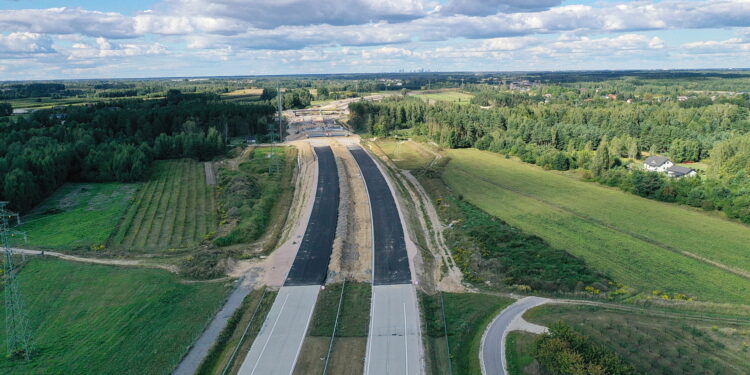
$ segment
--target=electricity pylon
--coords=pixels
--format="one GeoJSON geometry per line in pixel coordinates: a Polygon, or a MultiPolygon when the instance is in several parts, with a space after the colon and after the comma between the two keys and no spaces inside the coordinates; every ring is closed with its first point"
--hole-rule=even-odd
{"type": "Polygon", "coordinates": [[[269,124],[269,131],[272,145],[269,157],[268,171],[269,175],[275,175],[279,173],[281,160],[279,158],[276,154],[277,150],[273,144],[277,142],[275,135],[278,131],[278,142],[283,142],[283,127],[282,123],[283,119],[282,108],[282,96],[279,85],[277,87],[278,129],[274,130],[275,124],[269,124]]]}
{"type": "Polygon", "coordinates": [[[29,361],[31,354],[31,334],[19,284],[16,275],[16,271],[13,260],[13,254],[10,245],[10,238],[21,235],[25,237],[25,234],[11,229],[10,226],[11,219],[15,219],[20,225],[20,218],[18,214],[10,211],[5,208],[8,202],[0,202],[0,235],[4,252],[5,297],[6,317],[6,326],[7,352],[9,357],[22,357],[29,361]]]}

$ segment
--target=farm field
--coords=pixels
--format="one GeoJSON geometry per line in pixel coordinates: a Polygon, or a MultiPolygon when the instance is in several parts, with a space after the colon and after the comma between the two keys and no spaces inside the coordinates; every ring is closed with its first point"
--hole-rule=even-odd
{"type": "MultiPolygon", "coordinates": [[[[119,374],[147,373],[152,374],[169,374],[223,301],[229,289],[225,283],[182,283],[176,275],[161,270],[117,267],[76,263],[46,258],[30,260],[18,274],[33,334],[36,355],[29,362],[8,360],[4,355],[0,360],[0,373],[29,374],[78,374],[91,373],[94,368],[98,373],[119,374]]],[[[5,329],[0,331],[0,350],[5,351],[5,329]]],[[[0,319],[4,320],[5,310],[1,309],[0,319]]]]}
{"type": "MultiPolygon", "coordinates": [[[[615,352],[624,360],[635,367],[639,374],[745,374],[750,373],[750,322],[739,324],[683,319],[627,312],[591,306],[546,305],[529,311],[523,317],[534,323],[548,325],[558,321],[563,321],[575,330],[599,344],[615,352]]],[[[518,352],[529,353],[533,340],[518,340],[518,352]]],[[[519,355],[522,365],[529,362],[528,357],[519,355]]]]}
{"type": "Polygon", "coordinates": [[[28,239],[26,243],[20,238],[13,242],[15,246],[48,249],[63,249],[86,248],[93,246],[105,244],[107,240],[117,225],[131,198],[137,189],[137,184],[103,183],[67,183],[61,187],[51,196],[35,208],[27,215],[23,217],[23,224],[17,229],[27,232],[28,239]]]}
{"type": "Polygon", "coordinates": [[[748,304],[750,298],[750,227],[682,207],[653,201],[551,172],[496,154],[470,149],[447,151],[451,158],[442,177],[453,190],[478,207],[529,233],[542,237],[554,247],[565,250],[584,259],[597,270],[605,272],[616,280],[644,292],[659,290],[670,293],[683,293],[701,300],[748,304]]]}
{"type": "Polygon", "coordinates": [[[425,341],[427,350],[425,356],[430,366],[431,373],[444,374],[449,374],[446,358],[450,358],[453,373],[458,374],[481,375],[481,366],[479,360],[479,350],[481,342],[481,337],[486,327],[499,312],[513,302],[511,299],[487,294],[471,293],[442,293],[445,313],[443,317],[440,295],[431,296],[424,294],[420,295],[421,310],[424,329],[422,334],[425,341]],[[450,357],[446,353],[445,333],[446,329],[448,334],[447,340],[450,348],[450,357]]]}
{"type": "Polygon", "coordinates": [[[391,139],[383,139],[377,141],[375,144],[380,147],[399,168],[409,170],[423,167],[433,160],[434,156],[422,148],[418,145],[411,141],[402,141],[391,139]]]}
{"type": "Polygon", "coordinates": [[[126,213],[117,231],[110,241],[112,247],[135,251],[151,252],[173,248],[187,248],[196,246],[208,235],[216,231],[217,226],[216,201],[213,187],[206,184],[204,165],[185,158],[184,160],[159,161],[155,163],[151,178],[141,188],[126,213]]]}
{"type": "Polygon", "coordinates": [[[446,92],[424,93],[415,93],[414,96],[418,97],[426,101],[439,101],[455,103],[460,104],[469,104],[471,99],[472,99],[474,95],[458,91],[444,91],[446,92]]]}

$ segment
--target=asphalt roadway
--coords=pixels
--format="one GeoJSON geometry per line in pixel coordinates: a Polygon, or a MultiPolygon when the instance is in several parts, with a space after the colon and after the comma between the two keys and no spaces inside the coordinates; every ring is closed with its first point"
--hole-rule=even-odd
{"type": "Polygon", "coordinates": [[[340,195],[339,188],[339,179],[336,164],[333,153],[329,146],[313,148],[317,156],[318,168],[318,178],[315,199],[311,215],[304,235],[294,261],[283,286],[316,285],[323,285],[326,278],[334,241],[338,217],[338,211],[340,195]]]}
{"type": "Polygon", "coordinates": [[[518,322],[524,313],[530,309],[545,303],[550,300],[544,298],[536,297],[527,297],[517,301],[503,310],[492,322],[485,332],[482,338],[480,354],[480,359],[483,375],[503,375],[507,374],[507,365],[505,355],[505,346],[507,334],[514,329],[514,324],[518,322]]]}
{"type": "Polygon", "coordinates": [[[289,273],[270,310],[238,373],[242,375],[290,375],[293,371],[313,313],[319,292],[326,279],[337,225],[339,200],[339,184],[337,168],[331,147],[314,147],[317,156],[318,170],[318,179],[315,198],[310,218],[304,235],[289,273]]]}
{"type": "Polygon", "coordinates": [[[350,147],[350,151],[357,162],[365,180],[366,186],[370,201],[373,230],[373,285],[411,284],[411,276],[405,242],[403,229],[396,204],[394,198],[384,177],[379,169],[367,152],[360,147],[350,147]]]}
{"type": "Polygon", "coordinates": [[[364,178],[370,202],[373,230],[373,280],[370,322],[365,363],[365,375],[423,374],[423,352],[420,333],[420,320],[415,286],[411,284],[412,277],[407,254],[404,231],[396,202],[384,175],[367,152],[358,146],[348,148],[358,164],[364,178]]]}

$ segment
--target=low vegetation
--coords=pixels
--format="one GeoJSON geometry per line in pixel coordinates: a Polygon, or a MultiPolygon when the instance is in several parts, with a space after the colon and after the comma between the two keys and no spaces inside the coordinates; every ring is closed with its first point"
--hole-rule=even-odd
{"type": "MultiPolygon", "coordinates": [[[[230,223],[228,233],[221,235],[213,241],[218,246],[225,246],[255,241],[267,232],[270,226],[274,223],[271,236],[277,239],[283,226],[281,218],[285,218],[293,196],[294,186],[292,179],[294,172],[297,150],[291,147],[282,148],[256,148],[249,159],[240,163],[237,169],[223,168],[219,171],[218,185],[222,218],[225,223],[230,223]],[[270,170],[269,155],[275,155],[277,166],[277,171],[270,170]]],[[[270,251],[276,244],[272,240],[265,248],[270,251]]]]}
{"type": "Polygon", "coordinates": [[[750,231],[743,225],[677,206],[650,201],[625,193],[580,181],[492,153],[469,149],[448,151],[450,160],[442,177],[454,192],[463,196],[466,201],[526,232],[540,237],[556,248],[565,250],[581,258],[588,264],[619,282],[648,294],[655,289],[665,292],[668,298],[695,298],[719,302],[747,303],[750,292],[750,259],[744,250],[750,242],[750,231]]]}
{"type": "Polygon", "coordinates": [[[228,321],[227,325],[197,371],[197,375],[216,375],[225,374],[224,369],[230,369],[226,373],[236,373],[255,338],[259,332],[272,305],[277,292],[264,289],[259,289],[253,291],[245,297],[242,304],[228,321]]]}
{"type": "Polygon", "coordinates": [[[474,95],[465,92],[455,91],[430,92],[418,93],[412,94],[415,96],[424,100],[428,102],[445,102],[463,104],[468,104],[473,100],[474,95]]]}
{"type": "Polygon", "coordinates": [[[27,247],[45,249],[85,250],[100,249],[105,245],[137,189],[136,184],[105,183],[69,183],[64,185],[41,204],[36,207],[27,215],[23,217],[23,223],[18,229],[27,233],[28,243],[19,237],[14,238],[13,245],[20,247],[27,247]]]}
{"type": "MultiPolygon", "coordinates": [[[[100,373],[123,374],[134,373],[169,374],[223,302],[229,287],[222,283],[183,283],[174,275],[162,270],[129,268],[84,264],[51,259],[35,258],[24,265],[18,276],[22,289],[33,334],[34,354],[30,362],[0,358],[0,372],[20,374],[24,373],[75,374],[89,373],[94,369],[100,373]]],[[[5,330],[0,330],[0,350],[5,351],[5,330]]],[[[0,315],[0,321],[6,312],[2,309],[0,315]]]]}
{"type": "MultiPolygon", "coordinates": [[[[525,315],[526,320],[556,328],[555,322],[564,322],[569,328],[563,334],[587,342],[589,346],[602,346],[613,351],[625,362],[635,368],[634,374],[747,374],[750,370],[750,324],[746,318],[736,323],[721,320],[683,319],[678,316],[666,316],[646,310],[638,312],[621,311],[601,307],[585,306],[546,305],[532,310],[525,315]]],[[[551,346],[549,339],[562,336],[559,332],[541,340],[547,347],[551,346]]],[[[532,348],[528,346],[521,351],[531,354],[532,348]]],[[[560,352],[557,347],[553,352],[560,352]]]]}
{"type": "Polygon", "coordinates": [[[601,346],[591,342],[585,337],[577,333],[564,323],[558,322],[549,326],[549,332],[541,335],[535,340],[533,353],[536,359],[545,371],[554,374],[591,375],[636,375],[634,368],[621,360],[616,354],[601,346]]]}
{"type": "Polygon", "coordinates": [[[449,359],[454,374],[478,375],[482,373],[479,361],[479,353],[482,335],[486,327],[501,310],[512,303],[511,299],[487,294],[462,293],[445,293],[432,296],[420,293],[420,302],[424,328],[422,333],[427,345],[426,357],[432,371],[439,374],[444,374],[449,365],[444,360],[449,359]],[[444,352],[445,340],[447,340],[450,350],[449,356],[444,352]]]}
{"type": "Polygon", "coordinates": [[[334,329],[341,293],[341,288],[344,287],[342,306],[336,330],[336,337],[367,337],[369,326],[370,303],[371,297],[371,285],[367,283],[346,282],[345,287],[343,283],[328,284],[319,296],[310,326],[309,336],[316,336],[331,337],[334,329]]]}
{"type": "Polygon", "coordinates": [[[506,340],[506,353],[507,369],[508,375],[538,374],[538,364],[533,357],[531,349],[533,346],[536,335],[520,331],[513,331],[508,333],[506,340]]]}
{"type": "Polygon", "coordinates": [[[140,189],[110,242],[112,247],[137,252],[151,252],[172,249],[196,247],[200,242],[212,237],[216,230],[218,223],[214,188],[206,183],[204,168],[203,164],[186,159],[174,161],[160,161],[156,163],[152,177],[140,189]]]}

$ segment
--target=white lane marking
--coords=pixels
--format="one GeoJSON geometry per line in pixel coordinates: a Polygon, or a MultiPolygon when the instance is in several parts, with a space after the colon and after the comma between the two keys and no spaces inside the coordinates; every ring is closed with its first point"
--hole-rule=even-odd
{"type": "Polygon", "coordinates": [[[283,304],[282,305],[280,310],[273,325],[268,339],[265,343],[259,356],[257,361],[250,374],[251,375],[253,375],[258,366],[265,351],[269,342],[273,336],[273,333],[278,322],[282,314],[289,297],[289,294],[287,294],[283,304]]]}
{"type": "MultiPolygon", "coordinates": [[[[303,336],[301,340],[297,349],[297,354],[296,354],[293,366],[292,366],[289,375],[293,374],[301,349],[302,346],[304,342],[304,333],[303,336]]],[[[306,334],[308,330],[312,315],[315,308],[315,305],[317,301],[317,294],[319,291],[316,294],[315,302],[313,304],[312,308],[311,308],[308,316],[307,323],[303,332],[306,334]]]]}
{"type": "Polygon", "coordinates": [[[409,373],[409,367],[408,362],[409,364],[408,355],[408,341],[407,326],[407,322],[406,305],[404,301],[403,305],[404,327],[404,333],[405,355],[406,355],[405,362],[406,374],[408,375],[409,373]]]}
{"type": "Polygon", "coordinates": [[[372,347],[373,343],[373,331],[375,316],[375,305],[373,300],[375,296],[375,289],[373,286],[372,291],[370,318],[370,325],[368,335],[367,353],[366,357],[365,370],[365,375],[368,375],[370,370],[371,356],[372,347]]]}

